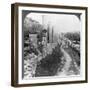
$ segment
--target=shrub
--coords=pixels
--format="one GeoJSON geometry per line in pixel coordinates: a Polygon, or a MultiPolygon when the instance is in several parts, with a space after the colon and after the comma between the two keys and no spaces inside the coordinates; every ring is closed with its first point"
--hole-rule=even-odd
{"type": "Polygon", "coordinates": [[[48,54],[46,57],[41,60],[39,65],[37,67],[36,72],[36,76],[54,76],[56,73],[59,66],[60,68],[61,59],[62,55],[63,55],[60,49],[59,45],[58,45],[52,50],[52,54],[48,54]]]}

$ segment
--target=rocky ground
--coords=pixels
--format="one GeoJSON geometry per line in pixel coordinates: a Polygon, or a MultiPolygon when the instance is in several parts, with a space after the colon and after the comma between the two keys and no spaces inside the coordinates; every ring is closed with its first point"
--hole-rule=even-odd
{"type": "Polygon", "coordinates": [[[60,77],[67,76],[76,75],[80,75],[80,56],[77,51],[77,50],[74,49],[70,46],[66,47],[61,45],[57,43],[58,44],[48,44],[46,49],[44,50],[46,54],[45,55],[44,57],[42,54],[35,55],[37,54],[34,53],[28,54],[25,56],[24,63],[24,79],[29,79],[33,77],[54,76],[62,76],[60,77]]]}

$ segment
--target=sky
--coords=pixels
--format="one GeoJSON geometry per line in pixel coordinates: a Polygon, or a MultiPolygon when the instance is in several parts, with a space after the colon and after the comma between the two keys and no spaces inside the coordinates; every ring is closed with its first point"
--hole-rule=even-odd
{"type": "Polygon", "coordinates": [[[31,13],[26,16],[27,17],[32,18],[32,19],[37,21],[41,24],[43,24],[45,28],[49,25],[49,26],[54,28],[54,32],[58,33],[65,32],[73,32],[80,31],[81,23],[79,19],[74,15],[66,14],[52,14],[38,13],[31,13]]]}

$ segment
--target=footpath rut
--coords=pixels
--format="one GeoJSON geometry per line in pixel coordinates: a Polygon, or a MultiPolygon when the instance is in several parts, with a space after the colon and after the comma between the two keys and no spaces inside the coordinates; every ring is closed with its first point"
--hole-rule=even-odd
{"type": "Polygon", "coordinates": [[[68,53],[62,48],[61,49],[61,50],[63,53],[66,61],[65,62],[63,69],[62,68],[61,72],[58,72],[57,75],[62,76],[66,76],[68,72],[72,59],[68,53]]]}

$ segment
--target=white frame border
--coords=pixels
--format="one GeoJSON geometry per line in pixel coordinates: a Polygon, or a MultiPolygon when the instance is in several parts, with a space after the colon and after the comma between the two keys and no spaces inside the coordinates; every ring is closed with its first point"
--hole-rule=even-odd
{"type": "Polygon", "coordinates": [[[19,36],[18,45],[19,49],[18,53],[19,51],[18,56],[18,68],[19,66],[18,71],[18,83],[21,84],[29,84],[40,83],[55,82],[60,82],[75,81],[80,81],[85,80],[85,10],[70,9],[61,9],[63,8],[60,9],[56,8],[58,9],[54,8],[47,8],[33,7],[35,6],[31,7],[27,7],[19,6],[18,9],[18,26],[19,36]],[[81,27],[82,25],[81,30],[82,30],[81,35],[81,46],[82,44],[81,49],[82,49],[81,56],[81,70],[82,68],[81,72],[81,76],[74,77],[62,78],[64,77],[60,78],[61,77],[57,78],[59,77],[51,78],[53,77],[47,78],[35,78],[28,80],[23,80],[22,77],[22,64],[21,66],[22,60],[22,10],[28,10],[43,11],[47,11],[47,9],[49,13],[50,11],[59,12],[69,12],[78,13],[82,13],[81,18],[81,27]]]}

